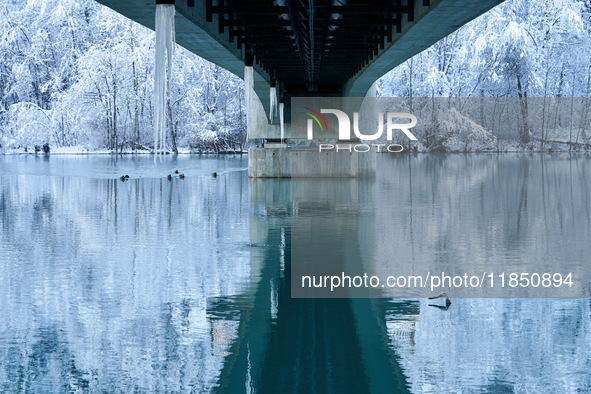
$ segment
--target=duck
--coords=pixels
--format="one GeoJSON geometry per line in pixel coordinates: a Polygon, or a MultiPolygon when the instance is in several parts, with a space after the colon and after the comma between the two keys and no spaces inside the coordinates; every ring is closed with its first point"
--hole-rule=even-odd
{"type": "Polygon", "coordinates": [[[170,174],[168,174],[167,178],[169,179],[167,180],[172,180],[172,175],[170,174]]]}
{"type": "Polygon", "coordinates": [[[433,297],[429,297],[430,300],[441,298],[445,298],[445,309],[449,308],[451,304],[451,301],[446,293],[442,293],[438,295],[433,297]]]}
{"type": "Polygon", "coordinates": [[[126,179],[127,178],[123,175],[120,177],[121,181],[125,181],[126,179]]]}
{"type": "Polygon", "coordinates": [[[217,172],[213,172],[212,175],[212,177],[215,177],[213,178],[217,177],[217,172]]]}
{"type": "Polygon", "coordinates": [[[180,179],[184,179],[185,177],[185,175],[181,173],[179,176],[180,179]]]}
{"type": "Polygon", "coordinates": [[[174,174],[175,172],[175,174],[179,174],[179,170],[177,170],[179,169],[175,170],[174,174]]]}
{"type": "Polygon", "coordinates": [[[129,178],[129,175],[127,175],[123,176],[127,179],[129,178]]]}

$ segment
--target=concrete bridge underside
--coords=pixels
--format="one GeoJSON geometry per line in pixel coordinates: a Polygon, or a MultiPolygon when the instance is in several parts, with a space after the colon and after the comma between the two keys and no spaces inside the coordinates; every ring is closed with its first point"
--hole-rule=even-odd
{"type": "MultiPolygon", "coordinates": [[[[270,85],[276,86],[279,97],[285,104],[285,138],[294,138],[290,131],[290,98],[295,97],[364,97],[377,79],[389,71],[503,1],[499,0],[390,0],[386,1],[334,0],[180,0],[96,0],[100,3],[149,28],[154,29],[156,3],[176,3],[176,40],[179,45],[243,78],[245,64],[254,66],[254,95],[248,106],[248,137],[276,141],[280,138],[279,118],[268,121],[270,85]]],[[[253,158],[250,175],[256,177],[293,176],[288,164],[300,160],[293,152],[283,149],[270,153],[260,149],[249,152],[253,158]],[[268,165],[285,165],[276,170],[268,165]]],[[[363,163],[361,173],[349,172],[308,174],[308,176],[362,176],[366,174],[367,163],[363,163]]],[[[327,163],[321,168],[337,168],[337,164],[327,163]]]]}

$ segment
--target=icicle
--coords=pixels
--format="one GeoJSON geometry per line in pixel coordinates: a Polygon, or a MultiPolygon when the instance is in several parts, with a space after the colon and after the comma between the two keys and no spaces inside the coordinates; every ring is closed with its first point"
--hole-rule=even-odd
{"type": "Polygon", "coordinates": [[[274,86],[270,87],[270,100],[269,119],[271,123],[272,123],[274,115],[276,115],[277,111],[277,93],[276,88],[277,87],[274,86]]]}
{"type": "Polygon", "coordinates": [[[280,127],[280,132],[281,144],[285,143],[284,142],[284,103],[281,101],[280,100],[279,107],[280,127]]]}
{"type": "Polygon", "coordinates": [[[154,153],[163,153],[165,149],[166,139],[166,129],[167,119],[166,112],[169,94],[169,89],[172,73],[172,61],[175,38],[174,18],[175,12],[175,7],[171,4],[160,4],[156,6],[156,18],[155,22],[156,38],[155,68],[154,81],[154,92],[155,96],[154,103],[155,107],[154,134],[154,153]]]}
{"type": "Polygon", "coordinates": [[[254,93],[254,83],[253,66],[245,66],[244,74],[245,88],[245,108],[247,116],[247,139],[248,137],[249,128],[248,122],[250,111],[254,110],[254,108],[250,108],[251,104],[252,97],[254,93]]]}

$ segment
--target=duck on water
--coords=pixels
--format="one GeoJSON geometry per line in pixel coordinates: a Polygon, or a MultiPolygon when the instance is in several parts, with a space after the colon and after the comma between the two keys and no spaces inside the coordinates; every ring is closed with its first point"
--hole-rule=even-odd
{"type": "Polygon", "coordinates": [[[450,307],[451,303],[451,301],[446,293],[442,293],[438,295],[433,297],[429,297],[430,300],[441,298],[445,298],[445,307],[438,305],[433,304],[429,304],[429,306],[432,306],[437,307],[443,309],[447,309],[450,307]]]}

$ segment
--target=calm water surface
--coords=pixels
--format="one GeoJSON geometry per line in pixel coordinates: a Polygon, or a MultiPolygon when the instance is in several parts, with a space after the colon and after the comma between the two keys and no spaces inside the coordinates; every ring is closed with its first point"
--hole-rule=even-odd
{"type": "MultiPolygon", "coordinates": [[[[362,201],[381,214],[360,224],[391,232],[392,246],[407,261],[493,258],[514,263],[533,255],[551,264],[564,257],[579,267],[589,265],[591,238],[591,158],[585,156],[497,155],[423,156],[379,159],[384,171],[372,180],[329,180],[324,205],[318,204],[317,195],[287,180],[248,180],[246,156],[123,157],[99,156],[0,156],[0,392],[315,392],[590,392],[591,388],[591,306],[590,299],[455,299],[448,310],[430,307],[425,299],[291,299],[290,279],[292,215],[313,207],[329,229],[351,222],[330,222],[338,192],[366,190],[362,201]],[[187,176],[184,180],[165,178],[177,168],[187,176]],[[124,174],[130,175],[128,182],[117,179],[124,174]],[[398,209],[387,209],[389,199],[398,209]]],[[[348,242],[363,246],[367,235],[364,227],[348,242]]],[[[359,201],[353,197],[339,211],[350,215],[359,201]]],[[[329,246],[334,254],[345,247],[337,243],[329,246]]],[[[321,238],[314,247],[327,247],[321,238]]]]}

